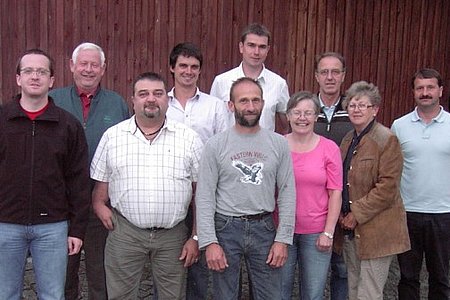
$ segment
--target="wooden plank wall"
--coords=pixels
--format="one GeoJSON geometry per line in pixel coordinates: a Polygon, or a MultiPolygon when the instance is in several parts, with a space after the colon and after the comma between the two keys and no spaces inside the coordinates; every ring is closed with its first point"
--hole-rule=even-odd
{"type": "Polygon", "coordinates": [[[141,72],[150,70],[162,73],[172,84],[168,68],[168,54],[175,44],[184,41],[191,41],[200,45],[204,56],[204,64],[199,86],[207,92],[215,75],[233,67],[241,61],[238,46],[240,32],[245,25],[252,22],[262,22],[272,31],[273,41],[266,65],[287,79],[291,93],[303,89],[316,91],[318,87],[314,78],[313,61],[316,54],[325,51],[338,51],[343,53],[347,60],[346,89],[353,81],[366,80],[375,83],[380,88],[384,101],[378,120],[388,125],[395,118],[411,110],[414,105],[411,95],[410,78],[417,69],[428,66],[438,69],[446,80],[443,103],[447,109],[450,86],[450,0],[214,0],[20,0],[14,1],[0,0],[0,101],[5,102],[17,91],[14,74],[16,61],[21,52],[28,48],[39,47],[48,51],[56,60],[56,86],[71,84],[72,77],[68,67],[70,56],[75,46],[84,41],[91,41],[103,46],[107,57],[107,70],[102,83],[106,87],[115,90],[129,100],[131,93],[130,84],[135,76],[141,72]]]}

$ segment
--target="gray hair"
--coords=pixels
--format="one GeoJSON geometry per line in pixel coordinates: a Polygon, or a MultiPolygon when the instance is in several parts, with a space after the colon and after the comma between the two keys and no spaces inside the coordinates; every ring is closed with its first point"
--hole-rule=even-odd
{"type": "Polygon", "coordinates": [[[87,42],[86,42],[77,46],[74,50],[72,56],[72,60],[75,64],[78,57],[80,51],[85,50],[95,50],[99,52],[101,64],[102,68],[105,64],[105,59],[106,61],[105,55],[103,49],[99,46],[93,43],[87,42]]]}
{"type": "Polygon", "coordinates": [[[375,106],[380,106],[381,102],[381,96],[378,88],[374,84],[363,81],[354,82],[346,92],[346,97],[343,103],[344,107],[347,107],[349,101],[354,98],[359,99],[364,96],[367,96],[371,104],[375,106]]]}

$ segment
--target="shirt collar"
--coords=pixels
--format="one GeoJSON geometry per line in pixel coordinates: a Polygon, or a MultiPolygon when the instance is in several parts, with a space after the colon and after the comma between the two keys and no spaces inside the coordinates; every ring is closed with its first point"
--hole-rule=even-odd
{"type": "MultiPolygon", "coordinates": [[[[432,119],[432,121],[440,123],[444,122],[444,115],[443,111],[444,111],[442,106],[440,106],[440,110],[437,116],[432,119]]],[[[416,106],[413,112],[412,119],[413,122],[417,122],[422,120],[418,113],[417,108],[416,106]]]]}
{"type": "Polygon", "coordinates": [[[74,84],[75,90],[77,95],[81,97],[82,94],[86,95],[88,98],[92,98],[96,96],[100,89],[100,84],[97,88],[92,94],[88,94],[81,92],[77,86],[75,85],[74,84]]]}
{"type": "MultiPolygon", "coordinates": [[[[264,64],[263,63],[263,68],[261,72],[258,76],[257,81],[264,85],[265,82],[265,78],[267,77],[266,73],[266,69],[264,64]]],[[[244,77],[246,77],[243,70],[243,62],[241,62],[239,66],[239,78],[244,77]]]]}
{"type": "MultiPolygon", "coordinates": [[[[322,100],[320,93],[319,92],[318,96],[320,104],[320,105],[322,108],[326,107],[328,108],[322,100]]],[[[329,107],[329,108],[333,108],[337,106],[341,98],[340,96],[339,96],[334,104],[329,107]]]]}
{"type": "MultiPolygon", "coordinates": [[[[136,124],[136,117],[134,114],[129,120],[128,118],[128,123],[126,127],[125,131],[129,132],[134,135],[138,132],[140,132],[140,131],[136,124]]],[[[171,131],[175,131],[175,124],[176,122],[166,117],[164,124],[161,130],[161,131],[166,130],[171,131]]]]}
{"type": "MultiPolygon", "coordinates": [[[[176,99],[175,95],[174,94],[175,87],[173,87],[168,93],[169,101],[173,102],[175,98],[176,99]]],[[[188,101],[192,100],[196,100],[200,98],[200,91],[198,87],[197,86],[196,91],[193,97],[188,100],[188,101]]]]}

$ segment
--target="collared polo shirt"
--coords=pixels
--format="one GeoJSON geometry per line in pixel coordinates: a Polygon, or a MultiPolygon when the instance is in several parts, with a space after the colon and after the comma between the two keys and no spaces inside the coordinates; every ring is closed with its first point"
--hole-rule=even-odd
{"type": "Polygon", "coordinates": [[[319,99],[320,105],[327,118],[328,122],[330,122],[333,116],[333,114],[340,100],[340,96],[334,104],[328,107],[329,106],[326,106],[324,102],[323,102],[321,97],[319,93],[319,99]]]}
{"type": "Polygon", "coordinates": [[[441,108],[440,113],[427,125],[419,116],[417,112],[417,108],[412,112],[394,121],[392,126],[392,130],[397,136],[400,142],[404,158],[404,165],[401,180],[400,190],[404,203],[406,211],[410,212],[429,213],[450,213],[450,186],[449,182],[450,174],[450,114],[441,108]]]}
{"type": "Polygon", "coordinates": [[[189,99],[186,104],[185,108],[183,108],[179,101],[175,97],[174,88],[168,93],[169,99],[169,107],[166,114],[168,118],[175,120],[184,124],[199,134],[204,144],[212,136],[229,128],[229,120],[228,111],[224,102],[217,98],[202,92],[197,88],[196,92],[193,98],[189,99]]]}
{"type": "MultiPolygon", "coordinates": [[[[287,82],[280,76],[264,67],[257,80],[261,85],[263,92],[264,106],[259,124],[264,128],[275,132],[275,113],[286,113],[287,103],[289,99],[289,92],[287,82]]],[[[217,97],[225,102],[229,102],[230,89],[233,82],[238,79],[245,76],[241,63],[238,67],[216,76],[212,85],[210,95],[217,97]]],[[[230,126],[234,125],[235,122],[233,114],[230,114],[230,126]]]]}
{"type": "Polygon", "coordinates": [[[112,206],[116,209],[129,221],[136,226],[142,228],[160,227],[165,228],[172,228],[185,218],[192,196],[192,183],[197,181],[199,161],[203,145],[197,133],[183,124],[167,119],[162,129],[153,141],[148,141],[136,125],[135,116],[108,129],[103,136],[95,153],[91,166],[91,177],[99,182],[108,182],[108,191],[112,206]]]}

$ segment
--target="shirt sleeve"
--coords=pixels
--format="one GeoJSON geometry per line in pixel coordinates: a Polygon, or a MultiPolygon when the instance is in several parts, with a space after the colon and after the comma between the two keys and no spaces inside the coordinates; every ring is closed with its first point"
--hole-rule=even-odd
{"type": "Polygon", "coordinates": [[[289,91],[288,86],[285,80],[284,79],[280,90],[280,92],[279,97],[277,102],[276,111],[280,113],[286,113],[287,108],[287,104],[289,100],[289,91]]]}
{"type": "Polygon", "coordinates": [[[71,151],[68,157],[67,166],[65,174],[65,178],[67,185],[69,204],[69,236],[84,239],[86,228],[88,222],[89,208],[91,201],[89,184],[88,155],[88,148],[83,128],[79,122],[76,122],[76,128],[71,137],[72,140],[70,145],[71,151]]]}
{"type": "Polygon", "coordinates": [[[216,194],[218,179],[218,166],[215,147],[208,141],[204,149],[200,163],[199,176],[196,191],[196,208],[197,232],[199,240],[199,248],[201,249],[212,243],[217,243],[218,241],[215,231],[214,216],[216,209],[216,194]]]}
{"type": "Polygon", "coordinates": [[[330,145],[329,143],[328,153],[326,161],[327,185],[327,190],[337,190],[342,191],[343,181],[343,165],[339,147],[335,143],[331,141],[330,145]]]}
{"type": "Polygon", "coordinates": [[[203,149],[203,143],[200,137],[196,134],[194,137],[192,146],[192,150],[191,169],[192,182],[197,182],[200,162],[201,157],[203,149]]]}
{"type": "Polygon", "coordinates": [[[211,87],[210,94],[211,95],[218,98],[224,102],[228,102],[229,98],[227,94],[230,91],[224,91],[224,89],[218,76],[216,76],[213,82],[211,87]]]}
{"type": "Polygon", "coordinates": [[[102,182],[109,182],[109,173],[107,168],[108,148],[109,134],[110,130],[107,130],[103,135],[97,147],[93,158],[91,163],[90,170],[90,174],[92,179],[102,182]]]}
{"type": "Polygon", "coordinates": [[[288,244],[292,244],[295,221],[296,201],[295,185],[292,161],[287,142],[284,139],[280,151],[280,165],[277,174],[277,180],[278,196],[277,200],[279,221],[275,241],[288,244]]]}
{"type": "Polygon", "coordinates": [[[216,114],[216,126],[214,134],[221,133],[219,132],[223,132],[226,130],[230,127],[229,120],[229,113],[226,102],[220,101],[218,102],[217,102],[215,114],[216,114]]]}

